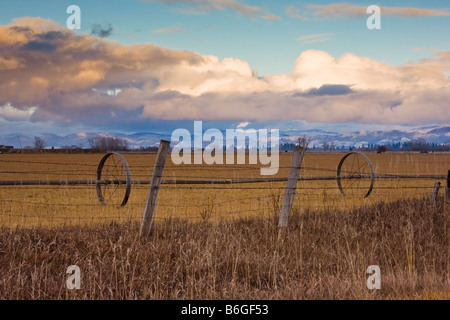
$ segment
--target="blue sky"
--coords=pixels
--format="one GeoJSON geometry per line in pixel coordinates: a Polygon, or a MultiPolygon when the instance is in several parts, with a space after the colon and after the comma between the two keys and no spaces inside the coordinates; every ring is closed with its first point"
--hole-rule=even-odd
{"type": "MultiPolygon", "coordinates": [[[[96,129],[95,123],[105,130],[133,131],[145,129],[145,123],[151,122],[156,127],[168,127],[167,123],[172,121],[174,127],[195,119],[231,125],[247,122],[262,126],[291,127],[293,122],[307,128],[316,127],[336,129],[348,128],[413,126],[449,124],[450,120],[441,104],[447,97],[448,85],[442,75],[450,75],[447,56],[450,51],[450,7],[446,1],[330,1],[174,0],[112,0],[108,1],[90,0],[67,1],[55,0],[2,0],[0,4],[0,26],[27,25],[37,28],[38,22],[12,22],[24,17],[37,17],[57,22],[63,29],[69,16],[66,12],[68,5],[77,4],[82,10],[82,29],[76,33],[78,38],[67,37],[73,43],[88,39],[95,23],[106,29],[110,26],[114,32],[106,38],[110,47],[133,52],[133,45],[154,44],[158,47],[169,49],[168,53],[191,52],[199,59],[206,59],[201,69],[171,69],[170,74],[179,73],[180,77],[167,78],[168,71],[163,67],[156,74],[150,70],[156,66],[148,61],[136,61],[136,65],[144,66],[148,78],[158,84],[149,91],[137,87],[122,76],[111,77],[113,66],[108,72],[101,68],[103,75],[89,86],[76,88],[86,93],[86,106],[75,106],[68,105],[58,110],[54,104],[57,99],[61,104],[65,97],[61,94],[52,96],[58,86],[27,64],[37,56],[32,53],[13,65],[26,64],[31,78],[36,79],[27,92],[31,92],[44,83],[48,92],[46,98],[22,99],[0,93],[0,121],[7,130],[21,129],[61,132],[96,129]],[[334,97],[330,100],[335,109],[325,116],[324,98],[311,94],[311,90],[323,87],[323,93],[334,85],[343,85],[349,87],[348,99],[334,97]],[[381,30],[368,30],[366,26],[367,14],[361,14],[359,10],[373,4],[382,6],[381,30]],[[437,99],[433,92],[439,92],[435,118],[421,116],[418,108],[431,96],[437,99]],[[289,106],[292,96],[302,100],[304,111],[295,111],[294,105],[283,111],[290,116],[278,117],[269,115],[281,104],[289,106]],[[104,103],[106,98],[92,95],[101,91],[118,88],[124,91],[116,97],[111,111],[104,103]],[[259,117],[249,110],[240,117],[237,110],[247,105],[263,108],[268,115],[259,117]],[[228,101],[234,105],[228,115],[219,110],[216,116],[205,111],[228,101]],[[324,61],[330,68],[305,73],[301,71],[317,61],[324,61]],[[373,88],[360,72],[362,68],[377,74],[373,88]],[[120,96],[129,98],[142,97],[131,107],[120,101],[120,96]],[[180,111],[178,104],[181,99],[198,113],[180,111]],[[366,119],[365,114],[382,112],[389,120],[375,116],[373,121],[366,119]],[[346,116],[339,116],[340,105],[357,101],[355,105],[342,111],[346,116]],[[365,102],[378,106],[368,112],[360,111],[365,102]],[[80,115],[82,108],[95,110],[88,119],[80,115]],[[424,93],[411,102],[410,93],[416,93],[419,86],[424,93]],[[384,81],[383,74],[387,74],[385,83],[392,83],[392,87],[379,85],[384,81]],[[192,84],[183,86],[182,81],[196,79],[192,84]],[[147,99],[155,99],[159,104],[146,104],[147,99]],[[413,85],[407,81],[408,76],[417,80],[413,85]],[[412,87],[402,90],[403,81],[412,87]],[[273,95],[262,96],[275,87],[273,95]],[[175,109],[181,115],[177,118],[172,115],[175,109]],[[234,81],[239,88],[228,88],[234,81]],[[160,107],[167,104],[167,115],[160,107]],[[352,59],[362,67],[353,67],[352,59]],[[322,74],[324,79],[317,79],[316,74],[322,74]],[[225,62],[224,58],[233,58],[232,62],[225,62]],[[352,57],[338,60],[350,53],[352,57]],[[212,59],[208,56],[218,57],[218,62],[212,59]],[[305,111],[312,114],[303,117],[305,111]],[[104,114],[111,116],[110,122],[104,114]],[[418,116],[409,118],[410,113],[418,116]]],[[[13,46],[5,44],[0,56],[11,63],[14,53],[13,46]]],[[[52,56],[49,68],[54,68],[66,53],[58,51],[59,56],[52,56]]],[[[83,72],[83,60],[73,61],[73,72],[83,72]]],[[[15,74],[8,66],[10,84],[24,76],[15,74]]],[[[130,78],[143,72],[138,67],[130,72],[130,78]]],[[[104,57],[113,64],[118,63],[116,56],[104,57]]],[[[66,96],[76,93],[64,88],[66,96]]],[[[96,72],[97,64],[92,70],[91,75],[96,72]]],[[[6,83],[2,90],[9,91],[6,83]]]]}

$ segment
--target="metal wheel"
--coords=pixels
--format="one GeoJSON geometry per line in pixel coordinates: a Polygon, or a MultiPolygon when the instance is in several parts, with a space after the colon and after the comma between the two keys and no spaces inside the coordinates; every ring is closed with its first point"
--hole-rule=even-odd
{"type": "Polygon", "coordinates": [[[96,188],[98,197],[101,204],[105,206],[108,205],[120,206],[124,207],[127,203],[130,195],[132,182],[130,170],[127,162],[121,154],[113,152],[105,155],[100,162],[98,166],[96,188]]]}
{"type": "Polygon", "coordinates": [[[358,152],[352,152],[345,155],[340,162],[337,169],[337,181],[338,187],[343,196],[362,197],[367,198],[372,192],[375,180],[375,174],[373,166],[371,162],[367,156],[358,152]]]}

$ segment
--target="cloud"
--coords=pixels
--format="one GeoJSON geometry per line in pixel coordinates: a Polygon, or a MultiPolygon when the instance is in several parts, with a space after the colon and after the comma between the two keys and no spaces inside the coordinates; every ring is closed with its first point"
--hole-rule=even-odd
{"type": "Polygon", "coordinates": [[[201,10],[191,7],[180,7],[173,10],[177,13],[179,13],[189,15],[203,15],[207,13],[203,10],[201,10]]]}
{"type": "MultiPolygon", "coordinates": [[[[312,10],[312,14],[316,16],[328,16],[342,18],[356,17],[367,16],[367,6],[362,6],[345,3],[338,3],[336,4],[320,5],[314,4],[308,5],[308,8],[312,10]]],[[[408,7],[387,7],[381,6],[381,12],[383,16],[393,16],[410,18],[423,17],[450,16],[450,12],[448,10],[440,9],[428,9],[408,7]]]]}
{"type": "Polygon", "coordinates": [[[328,41],[330,40],[333,33],[323,33],[319,34],[312,34],[299,37],[297,40],[300,41],[305,44],[310,44],[319,42],[323,42],[328,41]]]}
{"type": "Polygon", "coordinates": [[[175,27],[169,27],[158,29],[153,31],[153,33],[159,34],[176,33],[184,33],[188,32],[184,29],[178,26],[173,26],[175,27]]]}
{"type": "Polygon", "coordinates": [[[298,9],[292,6],[290,6],[286,8],[286,13],[291,17],[295,19],[306,20],[308,20],[309,19],[305,17],[300,14],[300,9],[298,9]]]}
{"type": "Polygon", "coordinates": [[[97,36],[101,38],[106,38],[112,35],[112,34],[114,30],[111,24],[108,24],[108,25],[104,27],[99,24],[93,24],[91,30],[91,34],[97,36]]]}
{"type": "Polygon", "coordinates": [[[281,18],[280,17],[273,14],[267,14],[263,16],[264,19],[271,20],[281,20],[281,18]]]}
{"type": "Polygon", "coordinates": [[[351,89],[351,86],[345,85],[324,85],[319,88],[315,88],[311,89],[305,93],[300,95],[295,94],[294,96],[328,96],[347,95],[355,92],[351,89]]]}
{"type": "MultiPolygon", "coordinates": [[[[104,127],[164,120],[198,120],[246,122],[302,120],[308,122],[335,123],[410,124],[449,123],[448,102],[450,98],[450,79],[446,73],[450,71],[450,52],[440,52],[434,58],[396,66],[349,53],[337,58],[324,51],[308,50],[299,54],[292,72],[263,77],[259,77],[247,62],[236,58],[221,59],[212,55],[203,55],[188,51],[166,49],[153,44],[127,45],[87,34],[79,35],[51,21],[37,18],[16,19],[12,24],[0,26],[0,93],[0,117],[9,121],[49,122],[53,125],[104,127]]],[[[306,35],[304,39],[315,39],[315,35],[306,35]]]]}
{"type": "Polygon", "coordinates": [[[12,57],[7,59],[4,58],[0,56],[0,70],[10,70],[20,68],[18,67],[23,66],[19,61],[12,57]]]}
{"type": "Polygon", "coordinates": [[[231,10],[237,12],[246,16],[252,16],[262,9],[258,7],[254,6],[246,5],[236,0],[143,0],[146,2],[158,2],[168,4],[188,5],[191,6],[198,7],[205,10],[222,11],[227,10],[231,10]]]}
{"type": "Polygon", "coordinates": [[[239,123],[237,126],[238,129],[243,128],[245,128],[251,123],[247,122],[241,122],[243,123],[239,123]]]}
{"type": "MultiPolygon", "coordinates": [[[[53,41],[53,42],[64,39],[64,35],[62,32],[58,31],[49,31],[41,34],[36,35],[37,39],[38,39],[41,41],[53,41]]],[[[22,31],[26,33],[31,31],[29,30],[31,29],[22,28],[22,31]]]]}
{"type": "Polygon", "coordinates": [[[6,104],[0,107],[0,119],[2,119],[8,121],[25,121],[30,120],[30,118],[34,113],[37,109],[36,107],[25,108],[21,109],[16,108],[9,103],[6,104]]]}
{"type": "Polygon", "coordinates": [[[56,50],[57,49],[57,45],[53,43],[48,42],[36,41],[30,41],[24,45],[20,48],[26,51],[28,51],[26,50],[32,51],[51,52],[56,50]]]}

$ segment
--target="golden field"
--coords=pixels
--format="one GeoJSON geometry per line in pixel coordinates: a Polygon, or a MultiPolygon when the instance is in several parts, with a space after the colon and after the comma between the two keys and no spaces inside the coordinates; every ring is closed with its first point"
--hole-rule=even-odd
{"type": "MultiPolygon", "coordinates": [[[[123,208],[111,203],[105,207],[100,205],[94,185],[86,186],[0,186],[0,225],[11,227],[51,227],[71,225],[87,225],[115,221],[140,220],[144,209],[149,184],[134,184],[128,204],[123,208]]],[[[278,216],[286,182],[213,185],[162,185],[159,195],[155,221],[169,218],[186,218],[192,221],[216,221],[226,219],[257,217],[263,218],[278,216]]],[[[361,195],[343,197],[337,187],[336,180],[320,181],[299,181],[294,203],[294,211],[355,208],[385,202],[429,196],[437,179],[381,179],[376,181],[372,194],[366,199],[361,195]]],[[[68,180],[96,180],[97,167],[104,154],[2,154],[0,158],[0,181],[37,180],[37,181],[58,180],[63,183],[68,180]]],[[[366,153],[373,164],[376,174],[411,175],[434,175],[445,176],[450,167],[450,153],[421,154],[417,153],[366,153]]],[[[260,165],[185,165],[175,166],[172,162],[169,154],[164,173],[164,180],[208,180],[260,178],[260,165]]],[[[313,153],[307,152],[302,165],[301,177],[314,177],[335,176],[338,163],[346,153],[313,153]]],[[[157,154],[123,153],[129,164],[133,180],[150,180],[155,160],[157,154]]],[[[276,178],[287,177],[291,163],[292,153],[280,153],[280,168],[276,178]]],[[[119,188],[114,196],[120,199],[124,191],[119,188]]],[[[366,190],[368,186],[367,181],[361,183],[361,189],[366,190]]]]}
{"type": "MultiPolygon", "coordinates": [[[[18,186],[0,187],[0,299],[101,299],[178,299],[411,299],[448,299],[450,295],[450,229],[448,205],[444,204],[441,193],[437,203],[432,205],[429,199],[436,179],[386,179],[377,181],[370,197],[364,200],[361,196],[342,197],[334,180],[299,182],[289,226],[282,233],[276,228],[285,182],[229,185],[163,185],[160,191],[155,224],[151,236],[139,237],[140,221],[144,209],[148,185],[133,185],[129,205],[123,208],[100,205],[94,186],[18,186]],[[69,265],[78,265],[81,271],[81,290],[69,291],[65,285],[69,265]],[[366,285],[367,277],[366,270],[369,265],[379,265],[381,272],[381,290],[369,290],[366,285]]],[[[56,155],[48,154],[23,155],[7,154],[0,157],[1,180],[96,180],[97,165],[103,154],[56,155]]],[[[416,154],[388,153],[384,154],[368,154],[378,174],[446,175],[450,162],[450,154],[416,154]]],[[[203,179],[258,178],[260,165],[210,166],[174,166],[169,159],[164,175],[164,180],[203,179]]],[[[306,153],[301,177],[333,176],[343,153],[306,153]]],[[[150,179],[156,154],[129,154],[124,155],[130,165],[133,179],[150,179]]],[[[287,177],[292,154],[281,154],[280,172],[276,177],[287,177]]]]}

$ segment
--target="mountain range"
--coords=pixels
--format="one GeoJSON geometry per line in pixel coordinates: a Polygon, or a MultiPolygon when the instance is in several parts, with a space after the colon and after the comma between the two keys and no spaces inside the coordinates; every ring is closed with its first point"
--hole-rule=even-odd
{"type": "MultiPolygon", "coordinates": [[[[370,144],[377,145],[381,145],[406,142],[421,138],[426,140],[427,142],[441,144],[450,142],[450,127],[446,126],[439,127],[424,127],[410,130],[372,131],[358,131],[347,133],[343,133],[331,132],[319,129],[305,130],[298,130],[280,131],[280,143],[295,143],[298,138],[302,136],[307,136],[311,138],[310,147],[316,147],[320,148],[324,142],[332,143],[337,147],[355,147],[366,146],[370,144]]],[[[43,139],[47,148],[75,147],[89,148],[89,138],[97,136],[113,137],[123,139],[127,141],[130,148],[134,148],[152,146],[157,146],[161,139],[170,140],[172,133],[163,133],[145,132],[129,134],[112,132],[80,132],[63,136],[52,134],[42,134],[38,136],[43,139]]],[[[27,135],[19,133],[11,134],[0,134],[0,145],[10,145],[16,148],[32,147],[34,144],[34,135],[27,135]]]]}

